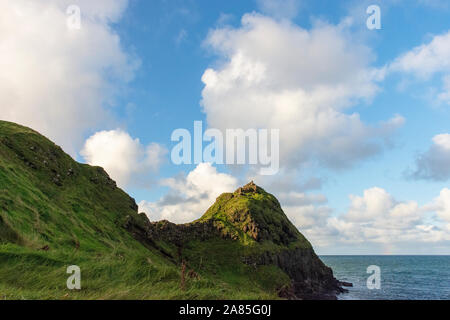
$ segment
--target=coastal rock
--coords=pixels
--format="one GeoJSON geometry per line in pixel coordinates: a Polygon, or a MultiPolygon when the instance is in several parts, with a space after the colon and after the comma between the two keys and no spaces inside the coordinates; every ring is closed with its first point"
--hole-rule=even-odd
{"type": "MultiPolygon", "coordinates": [[[[216,201],[200,219],[191,223],[178,225],[167,221],[151,222],[144,216],[139,227],[135,221],[128,220],[124,226],[136,237],[150,245],[155,245],[162,242],[175,245],[179,256],[183,253],[183,248],[192,241],[201,241],[205,243],[219,239],[230,240],[241,244],[241,263],[256,268],[263,266],[275,266],[282,270],[291,280],[290,286],[280,289],[279,296],[291,299],[336,299],[336,295],[345,291],[339,281],[334,278],[332,270],[323,263],[315,253],[311,245],[286,216],[276,198],[252,182],[231,193],[225,193],[218,197],[216,201]]],[[[210,257],[204,256],[205,261],[210,257]]],[[[183,255],[183,259],[189,259],[183,255]]]]}
{"type": "Polygon", "coordinates": [[[339,284],[343,287],[353,287],[353,284],[349,282],[339,281],[339,284]]]}

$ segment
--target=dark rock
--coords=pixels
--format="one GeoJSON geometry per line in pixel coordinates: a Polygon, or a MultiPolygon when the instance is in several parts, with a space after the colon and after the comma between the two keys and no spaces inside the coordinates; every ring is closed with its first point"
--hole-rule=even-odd
{"type": "Polygon", "coordinates": [[[180,258],[182,248],[191,241],[204,241],[220,239],[226,239],[236,241],[248,238],[241,238],[245,233],[256,242],[252,244],[257,247],[262,243],[272,242],[273,246],[260,246],[259,250],[247,251],[243,247],[241,261],[256,270],[261,266],[273,265],[278,267],[288,275],[291,280],[291,286],[279,290],[280,297],[291,299],[336,299],[336,295],[346,291],[342,287],[340,282],[334,278],[332,270],[323,263],[315,253],[311,245],[287,218],[276,199],[252,182],[239,189],[233,194],[223,194],[201,219],[191,223],[178,225],[167,221],[151,222],[146,219],[140,222],[131,217],[126,219],[124,226],[136,239],[153,246],[161,242],[173,244],[178,248],[180,258]],[[255,198],[254,193],[261,194],[255,198]],[[223,208],[231,208],[223,212],[223,208]]]}
{"type": "Polygon", "coordinates": [[[293,281],[293,290],[298,298],[305,299],[335,299],[337,293],[343,292],[341,287],[339,281],[334,278],[332,270],[321,261],[314,252],[312,248],[308,249],[303,249],[299,248],[294,250],[287,248],[281,251],[277,252],[267,251],[256,256],[251,256],[244,259],[245,263],[251,265],[276,265],[285,272],[293,281]]]}
{"type": "Polygon", "coordinates": [[[32,162],[27,160],[26,159],[25,164],[32,169],[36,170],[37,168],[37,166],[32,162]]]}
{"type": "Polygon", "coordinates": [[[353,287],[353,284],[349,282],[340,281],[339,284],[344,287],[353,287]]]}
{"type": "Polygon", "coordinates": [[[136,203],[135,199],[130,197],[130,207],[133,211],[138,212],[138,205],[136,203]]]}
{"type": "Polygon", "coordinates": [[[296,300],[300,299],[295,295],[294,288],[293,290],[294,286],[292,285],[290,286],[285,286],[279,289],[278,292],[278,296],[284,299],[291,300],[296,300]]]}
{"type": "Polygon", "coordinates": [[[239,195],[241,195],[247,193],[257,192],[258,188],[254,182],[252,181],[246,185],[242,187],[237,189],[235,193],[236,193],[239,195]]]}
{"type": "Polygon", "coordinates": [[[63,184],[61,178],[61,177],[58,173],[52,180],[54,184],[56,184],[58,186],[62,186],[63,184]]]}

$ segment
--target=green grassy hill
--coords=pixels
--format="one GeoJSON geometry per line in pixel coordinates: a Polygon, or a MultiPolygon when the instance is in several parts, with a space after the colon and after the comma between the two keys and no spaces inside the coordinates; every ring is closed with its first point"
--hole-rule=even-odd
{"type": "Polygon", "coordinates": [[[135,200],[119,189],[102,168],[77,163],[52,142],[33,130],[8,122],[0,121],[0,299],[261,299],[313,295],[332,292],[338,288],[330,269],[324,266],[314,253],[310,244],[287,219],[275,198],[258,187],[251,184],[231,194],[223,194],[201,219],[186,225],[176,225],[166,222],[150,223],[144,215],[138,214],[135,200]],[[81,290],[68,290],[66,268],[71,265],[78,265],[81,269],[81,290]]]}
{"type": "Polygon", "coordinates": [[[335,294],[343,291],[338,281],[333,277],[332,270],[322,263],[307,240],[288,219],[276,198],[252,182],[232,193],[225,193],[218,197],[216,201],[199,220],[183,225],[176,225],[166,221],[142,224],[136,228],[132,222],[127,224],[127,229],[138,239],[147,240],[164,249],[166,254],[185,262],[192,270],[210,275],[212,279],[239,287],[239,284],[248,283],[249,287],[260,287],[264,292],[275,293],[279,296],[287,298],[326,299],[335,298],[335,294]]]}

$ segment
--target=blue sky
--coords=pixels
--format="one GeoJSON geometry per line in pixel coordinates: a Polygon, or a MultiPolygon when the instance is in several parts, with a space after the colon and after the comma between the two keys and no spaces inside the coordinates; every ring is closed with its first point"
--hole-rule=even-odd
{"type": "MultiPolygon", "coordinates": [[[[202,45],[209,31],[216,27],[220,18],[227,14],[229,23],[238,27],[243,14],[260,10],[256,1],[131,1],[123,19],[115,26],[124,44],[142,60],[142,66],[122,104],[131,103],[135,106],[131,117],[121,115],[128,121],[127,128],[133,137],[139,137],[143,143],[155,141],[171,146],[170,135],[175,128],[193,128],[193,120],[206,120],[199,104],[203,87],[201,77],[205,69],[215,62],[215,57],[202,45]],[[182,40],[177,40],[181,34],[185,34],[182,40]]],[[[375,185],[384,186],[404,200],[412,197],[426,203],[439,190],[445,187],[445,183],[412,182],[402,177],[403,171],[413,165],[415,154],[428,147],[433,136],[448,131],[449,109],[441,106],[435,108],[425,99],[420,99],[420,85],[402,93],[397,88],[399,80],[394,77],[383,84],[382,91],[370,105],[354,107],[368,123],[375,123],[398,112],[407,119],[407,125],[400,129],[394,142],[396,147],[352,169],[337,173],[325,173],[330,182],[323,187],[334,207],[343,211],[348,203],[347,194],[375,185]]],[[[377,55],[375,64],[381,66],[393,60],[399,55],[424,42],[432,35],[442,33],[450,29],[449,12],[432,6],[400,3],[396,5],[384,6],[381,2],[371,1],[380,5],[382,12],[382,30],[368,31],[365,26],[366,15],[362,5],[360,28],[377,55]]],[[[305,28],[311,27],[311,19],[320,18],[335,24],[352,11],[355,2],[317,1],[304,1],[294,22],[305,28]]],[[[162,175],[173,175],[181,169],[170,165],[163,168],[162,175]]],[[[142,199],[155,198],[155,194],[136,191],[142,199]]]]}
{"type": "Polygon", "coordinates": [[[6,4],[2,11],[13,15],[11,37],[4,44],[5,52],[29,45],[31,37],[23,26],[23,15],[34,13],[24,24],[32,23],[36,31],[32,38],[41,41],[42,48],[15,57],[5,78],[9,82],[22,84],[8,90],[38,105],[45,105],[38,116],[30,106],[3,95],[11,107],[0,112],[1,118],[29,125],[49,136],[80,161],[104,166],[113,178],[134,197],[151,219],[166,218],[180,223],[198,217],[219,194],[253,179],[263,187],[280,198],[287,214],[322,254],[422,254],[427,253],[450,254],[450,229],[449,152],[450,88],[450,8],[446,1],[367,1],[247,0],[243,1],[179,0],[119,0],[112,3],[100,0],[96,6],[84,0],[59,3],[37,1],[31,11],[26,11],[26,1],[19,0],[14,6],[6,4]],[[230,123],[247,128],[278,125],[290,127],[293,134],[282,136],[280,143],[283,158],[280,174],[270,178],[258,176],[248,167],[238,169],[223,165],[175,165],[170,161],[171,135],[176,128],[192,129],[196,119],[211,127],[228,128],[230,123]],[[258,106],[236,102],[242,93],[240,79],[248,75],[243,71],[233,79],[233,64],[241,52],[245,63],[254,72],[252,62],[259,63],[273,78],[249,84],[249,96],[270,93],[266,98],[287,102],[292,109],[265,104],[258,120],[250,116],[259,112],[258,106]],[[67,18],[66,4],[77,4],[81,13],[81,28],[69,32],[57,24],[67,18]],[[368,30],[366,7],[375,4],[381,8],[381,30],[368,30]],[[38,86],[29,73],[45,73],[33,61],[40,61],[49,71],[57,60],[63,75],[51,72],[38,86]],[[205,75],[208,69],[230,88],[224,96],[205,75]],[[312,94],[311,101],[326,101],[324,105],[285,95],[289,91],[312,94]],[[336,91],[334,99],[316,92],[324,88],[336,91]],[[300,54],[286,61],[284,50],[300,54]],[[252,45],[270,48],[267,52],[255,50],[252,45]],[[35,15],[45,9],[55,9],[47,15],[35,15]],[[339,121],[318,122],[323,116],[339,121]],[[317,55],[305,53],[309,50],[319,50],[317,55]],[[282,114],[291,110],[292,120],[282,114]],[[21,73],[25,61],[30,69],[21,73]],[[383,220],[393,228],[379,226],[383,220]],[[229,114],[220,111],[229,106],[229,114]],[[61,82],[75,83],[64,87],[61,82]],[[314,131],[325,123],[325,129],[314,131]],[[284,48],[272,49],[281,43],[284,48]]]}

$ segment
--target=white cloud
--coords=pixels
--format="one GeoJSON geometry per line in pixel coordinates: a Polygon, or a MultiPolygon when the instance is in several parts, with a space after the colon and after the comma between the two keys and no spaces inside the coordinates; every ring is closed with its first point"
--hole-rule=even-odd
{"type": "Polygon", "coordinates": [[[322,204],[327,202],[327,198],[321,194],[309,194],[300,192],[290,191],[292,192],[287,192],[279,194],[277,198],[283,205],[288,206],[304,206],[314,204],[322,204]]]}
{"type": "Polygon", "coordinates": [[[390,67],[392,70],[412,73],[419,77],[426,78],[437,72],[450,71],[450,31],[442,35],[434,36],[432,40],[429,43],[421,45],[404,54],[395,60],[390,67]]]}
{"type": "MultiPolygon", "coordinates": [[[[329,248],[345,248],[344,252],[367,252],[368,248],[375,253],[397,253],[402,252],[401,248],[406,248],[410,252],[423,253],[430,249],[441,245],[445,247],[450,241],[450,189],[443,189],[438,197],[428,204],[421,206],[415,201],[399,201],[382,188],[374,187],[364,191],[362,195],[349,195],[350,205],[346,212],[336,216],[327,204],[325,195],[290,191],[276,194],[284,211],[292,223],[312,242],[314,247],[320,251],[325,251],[329,248]]],[[[138,208],[146,214],[152,222],[165,219],[177,223],[187,223],[199,218],[215,201],[218,196],[224,192],[233,192],[237,187],[237,180],[229,175],[217,172],[211,164],[203,163],[187,175],[163,180],[161,184],[170,187],[169,192],[156,202],[141,201],[138,208]]]]}
{"type": "Polygon", "coordinates": [[[98,132],[86,140],[84,147],[80,153],[89,164],[103,167],[107,171],[111,178],[117,182],[119,186],[123,187],[134,184],[144,183],[149,174],[156,172],[162,163],[167,152],[165,148],[158,144],[154,143],[144,146],[140,143],[139,139],[133,139],[128,133],[118,129],[119,130],[104,131],[98,132]]]}
{"type": "Polygon", "coordinates": [[[281,165],[297,165],[312,159],[334,168],[342,168],[380,152],[385,141],[396,128],[403,124],[403,118],[398,116],[375,127],[364,124],[357,113],[345,113],[349,108],[362,101],[369,101],[378,92],[377,81],[383,79],[383,71],[369,67],[374,55],[368,47],[356,44],[343,25],[318,24],[310,30],[306,30],[285,20],[279,21],[257,14],[246,14],[242,19],[242,27],[235,29],[227,27],[217,29],[211,32],[205,43],[219,54],[218,66],[205,70],[202,79],[205,85],[202,95],[202,104],[209,126],[223,130],[227,128],[257,128],[280,129],[280,153],[281,165]]]}
{"type": "Polygon", "coordinates": [[[419,155],[416,161],[416,170],[412,173],[412,177],[418,179],[425,179],[439,181],[444,181],[450,179],[450,134],[438,134],[433,139],[433,145],[425,152],[419,155]]]}
{"type": "Polygon", "coordinates": [[[443,34],[434,36],[430,42],[416,47],[397,58],[388,68],[390,72],[399,72],[414,75],[418,80],[425,81],[429,80],[434,76],[439,74],[442,78],[442,88],[439,89],[439,92],[434,99],[438,102],[450,103],[450,31],[443,34]]]}
{"type": "Polygon", "coordinates": [[[329,234],[329,230],[325,229],[327,222],[332,212],[332,209],[325,205],[312,204],[285,205],[282,201],[281,203],[283,210],[289,219],[300,231],[308,240],[312,242],[315,247],[327,246],[333,239],[332,235],[329,234]]]}
{"type": "Polygon", "coordinates": [[[448,151],[450,152],[450,134],[438,134],[440,135],[436,135],[433,139],[433,142],[443,150],[448,151]]]}
{"type": "Polygon", "coordinates": [[[185,223],[190,222],[201,217],[206,211],[215,201],[218,196],[225,192],[233,192],[237,187],[237,180],[233,177],[227,174],[217,172],[216,168],[208,163],[201,163],[192,171],[186,176],[182,176],[166,179],[162,181],[162,185],[168,186],[170,189],[166,196],[155,202],[140,201],[139,206],[139,210],[146,213],[151,221],[168,220],[175,223],[185,223]]]}
{"type": "Polygon", "coordinates": [[[123,50],[118,36],[111,27],[110,23],[118,20],[127,6],[127,0],[111,1],[87,1],[16,0],[0,2],[0,105],[0,118],[30,126],[51,138],[72,154],[82,143],[84,133],[111,121],[112,117],[105,106],[109,104],[120,85],[132,79],[134,71],[139,63],[123,50]],[[81,11],[81,29],[68,29],[66,9],[71,4],[77,4],[81,11]]]}
{"type": "Polygon", "coordinates": [[[339,246],[349,248],[354,251],[364,248],[376,246],[391,248],[407,244],[409,248],[414,247],[419,251],[421,247],[429,248],[439,243],[444,244],[450,242],[450,225],[444,225],[450,221],[450,190],[446,189],[442,190],[440,196],[428,204],[421,206],[415,201],[398,201],[384,189],[375,187],[364,191],[362,196],[350,195],[350,205],[346,213],[338,215],[332,215],[332,210],[322,204],[309,204],[302,206],[288,206],[284,207],[285,212],[305,236],[321,249],[331,246],[339,246]]]}
{"type": "Polygon", "coordinates": [[[439,197],[435,199],[433,204],[436,211],[439,217],[450,224],[450,189],[446,188],[444,188],[440,193],[439,197]]]}
{"type": "MultiPolygon", "coordinates": [[[[128,0],[117,0],[113,1],[107,0],[98,0],[94,1],[88,0],[59,0],[52,2],[57,4],[60,8],[64,10],[70,5],[75,5],[79,6],[84,17],[91,19],[100,20],[106,22],[116,22],[119,20],[126,9],[128,4],[128,0]]],[[[38,0],[44,2],[50,2],[47,0],[38,0]]]]}
{"type": "Polygon", "coordinates": [[[347,214],[343,217],[346,221],[365,224],[373,228],[387,229],[396,228],[402,229],[409,228],[421,220],[421,211],[417,202],[398,202],[387,192],[383,189],[375,187],[364,191],[363,197],[352,195],[350,196],[351,204],[347,214]]]}

